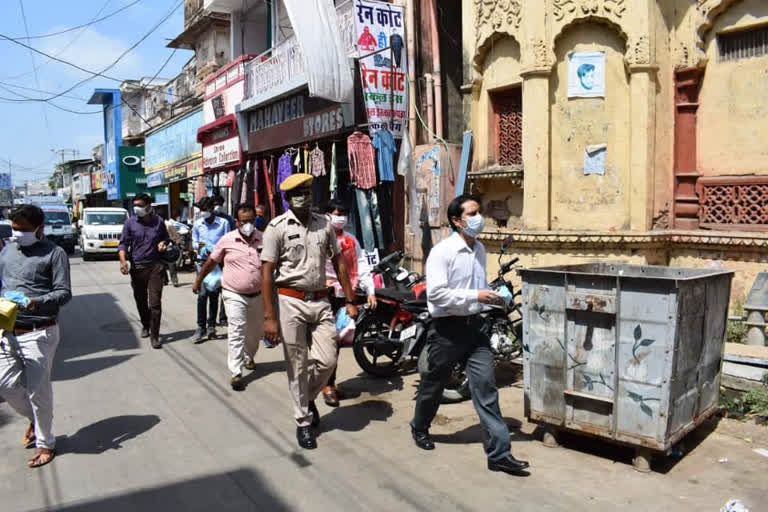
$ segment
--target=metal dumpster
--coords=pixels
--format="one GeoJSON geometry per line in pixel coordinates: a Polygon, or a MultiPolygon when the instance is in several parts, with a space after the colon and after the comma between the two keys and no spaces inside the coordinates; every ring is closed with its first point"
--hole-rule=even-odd
{"type": "Polygon", "coordinates": [[[548,427],[545,441],[555,445],[558,430],[576,431],[636,447],[635,468],[648,471],[653,451],[668,452],[675,443],[717,410],[721,365],[732,274],[727,271],[602,263],[527,269],[521,269],[523,300],[525,414],[528,419],[548,427]]]}

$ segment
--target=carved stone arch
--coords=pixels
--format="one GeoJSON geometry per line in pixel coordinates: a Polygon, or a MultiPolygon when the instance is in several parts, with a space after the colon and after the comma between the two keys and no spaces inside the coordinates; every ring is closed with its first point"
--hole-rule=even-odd
{"type": "Polygon", "coordinates": [[[733,5],[742,0],[697,0],[695,25],[696,31],[695,50],[697,54],[697,66],[706,61],[706,55],[705,40],[708,33],[712,28],[717,18],[728,10],[733,5]]]}
{"type": "MultiPolygon", "coordinates": [[[[635,48],[638,54],[647,55],[647,60],[650,61],[650,51],[647,37],[640,37],[633,40],[622,25],[614,20],[606,17],[593,15],[588,15],[573,18],[559,27],[552,42],[551,51],[554,56],[559,39],[570,28],[577,25],[590,22],[601,24],[615,31],[623,40],[625,44],[625,62],[629,64],[635,63],[635,48]]],[[[552,65],[556,64],[553,59],[552,65]]]]}
{"type": "Polygon", "coordinates": [[[518,0],[474,0],[475,16],[474,16],[476,40],[476,50],[474,58],[474,65],[476,70],[481,70],[486,55],[495,41],[505,36],[510,36],[520,45],[519,29],[522,17],[522,2],[518,0]]]}

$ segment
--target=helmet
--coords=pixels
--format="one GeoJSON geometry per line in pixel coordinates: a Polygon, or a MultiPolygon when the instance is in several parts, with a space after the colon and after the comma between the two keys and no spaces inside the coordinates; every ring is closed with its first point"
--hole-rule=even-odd
{"type": "Polygon", "coordinates": [[[166,246],[166,250],[160,253],[160,257],[163,262],[168,263],[175,263],[178,259],[180,255],[180,250],[178,246],[170,240],[166,246]]]}

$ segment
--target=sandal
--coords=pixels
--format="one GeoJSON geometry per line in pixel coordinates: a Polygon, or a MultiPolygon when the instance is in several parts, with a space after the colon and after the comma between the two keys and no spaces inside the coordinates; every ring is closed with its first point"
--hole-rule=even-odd
{"type": "Polygon", "coordinates": [[[30,423],[30,424],[26,431],[22,440],[22,445],[27,449],[35,447],[36,437],[34,431],[34,424],[30,423]]]}
{"type": "Polygon", "coordinates": [[[48,464],[55,458],[56,454],[55,450],[51,450],[42,448],[38,448],[35,452],[34,457],[28,461],[28,468],[38,468],[48,464]]]}

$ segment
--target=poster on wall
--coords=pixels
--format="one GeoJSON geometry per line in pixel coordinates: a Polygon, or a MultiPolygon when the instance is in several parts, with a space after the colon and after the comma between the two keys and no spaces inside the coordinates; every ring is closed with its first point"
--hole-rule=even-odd
{"type": "Polygon", "coordinates": [[[362,83],[370,134],[385,128],[392,132],[395,138],[401,138],[408,117],[407,74],[407,54],[405,46],[404,15],[404,7],[371,0],[354,0],[354,6],[357,48],[360,56],[359,60],[362,83]]]}
{"type": "Polygon", "coordinates": [[[568,86],[568,98],[591,97],[605,97],[605,52],[574,52],[569,55],[568,86]]]}

